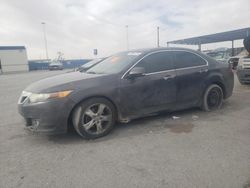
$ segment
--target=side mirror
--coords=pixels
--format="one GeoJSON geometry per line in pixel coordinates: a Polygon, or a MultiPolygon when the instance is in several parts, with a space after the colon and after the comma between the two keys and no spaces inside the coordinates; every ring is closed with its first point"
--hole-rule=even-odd
{"type": "Polygon", "coordinates": [[[135,67],[131,69],[128,75],[128,78],[134,78],[144,76],[145,73],[145,69],[142,67],[135,67]]]}

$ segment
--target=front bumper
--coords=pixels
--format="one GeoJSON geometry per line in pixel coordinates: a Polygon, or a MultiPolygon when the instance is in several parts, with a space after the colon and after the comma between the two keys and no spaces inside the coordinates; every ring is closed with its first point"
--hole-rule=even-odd
{"type": "Polygon", "coordinates": [[[73,102],[71,104],[70,99],[53,99],[55,100],[50,100],[45,102],[35,103],[34,104],[26,103],[18,104],[18,110],[19,112],[24,118],[26,126],[30,131],[48,134],[56,134],[63,133],[67,132],[68,124],[68,117],[69,117],[73,102]]]}
{"type": "Polygon", "coordinates": [[[238,69],[237,72],[238,79],[242,82],[246,83],[250,83],[250,69],[238,69]]]}

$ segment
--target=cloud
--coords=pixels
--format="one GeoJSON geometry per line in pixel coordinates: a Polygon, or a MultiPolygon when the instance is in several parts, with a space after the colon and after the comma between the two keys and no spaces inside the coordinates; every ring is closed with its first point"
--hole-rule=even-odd
{"type": "Polygon", "coordinates": [[[43,32],[41,22],[46,22],[46,30],[48,43],[49,55],[51,58],[55,58],[58,51],[62,51],[65,55],[65,58],[89,58],[93,57],[93,48],[99,49],[99,56],[106,56],[119,51],[126,50],[126,32],[125,25],[129,25],[129,43],[131,48],[143,48],[156,46],[156,27],[160,26],[160,33],[161,45],[165,46],[167,41],[182,38],[207,34],[246,27],[249,27],[248,15],[250,4],[249,0],[230,0],[218,1],[196,0],[192,1],[184,0],[160,0],[156,1],[148,0],[111,0],[107,1],[103,0],[45,0],[41,1],[35,0],[1,0],[0,12],[4,15],[0,17],[0,26],[1,45],[26,45],[29,59],[45,58],[43,32]]]}

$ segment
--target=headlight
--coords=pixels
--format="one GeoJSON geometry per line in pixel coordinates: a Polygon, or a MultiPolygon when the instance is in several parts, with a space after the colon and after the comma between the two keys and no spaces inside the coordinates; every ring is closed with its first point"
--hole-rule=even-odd
{"type": "Polygon", "coordinates": [[[43,93],[39,94],[33,93],[30,94],[29,99],[30,103],[44,102],[45,101],[49,99],[56,98],[63,98],[68,96],[72,91],[73,90],[69,90],[67,91],[63,91],[52,93],[43,93]]]}

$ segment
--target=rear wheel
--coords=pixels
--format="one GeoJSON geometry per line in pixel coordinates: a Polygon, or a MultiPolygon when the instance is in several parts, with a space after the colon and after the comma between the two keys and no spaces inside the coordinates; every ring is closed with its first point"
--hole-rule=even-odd
{"type": "Polygon", "coordinates": [[[216,110],[217,109],[221,108],[222,103],[223,99],[223,93],[222,89],[219,85],[215,84],[213,84],[208,87],[207,88],[204,94],[203,98],[203,102],[202,109],[206,111],[216,110]]]}
{"type": "Polygon", "coordinates": [[[104,136],[106,135],[113,129],[115,121],[115,109],[112,103],[107,100],[103,98],[93,98],[79,104],[74,111],[73,114],[72,118],[74,127],[78,134],[83,137],[88,139],[92,139],[104,136]]]}

